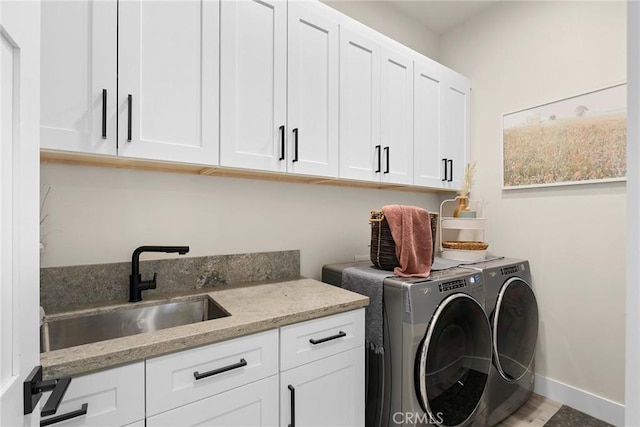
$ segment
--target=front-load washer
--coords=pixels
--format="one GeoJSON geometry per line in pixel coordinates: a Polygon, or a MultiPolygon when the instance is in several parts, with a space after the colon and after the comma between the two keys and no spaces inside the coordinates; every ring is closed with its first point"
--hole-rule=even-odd
{"type": "MultiPolygon", "coordinates": [[[[407,278],[391,277],[384,280],[383,305],[384,352],[381,363],[368,363],[367,427],[418,426],[487,426],[485,394],[491,365],[491,331],[484,307],[485,292],[481,273],[455,268],[432,272],[429,278],[407,278]]],[[[337,285],[341,285],[339,270],[354,264],[342,264],[337,267],[323,266],[323,281],[337,285]]]]}
{"type": "Polygon", "coordinates": [[[484,278],[485,298],[485,308],[489,318],[492,330],[493,361],[489,379],[487,395],[487,412],[488,424],[492,426],[505,419],[523,405],[533,393],[535,373],[534,360],[538,331],[538,306],[531,284],[531,276],[529,262],[525,260],[504,258],[465,266],[464,267],[481,272],[484,278]]]}

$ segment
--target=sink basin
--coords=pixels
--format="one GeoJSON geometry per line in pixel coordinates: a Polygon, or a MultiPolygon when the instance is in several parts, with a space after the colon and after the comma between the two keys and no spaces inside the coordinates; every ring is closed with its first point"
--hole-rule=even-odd
{"type": "Polygon", "coordinates": [[[57,320],[46,320],[40,329],[41,352],[45,352],[148,332],[230,316],[227,312],[214,301],[208,297],[197,297],[199,298],[179,301],[171,301],[157,305],[138,307],[134,306],[116,310],[111,312],[87,315],[57,320]]]}

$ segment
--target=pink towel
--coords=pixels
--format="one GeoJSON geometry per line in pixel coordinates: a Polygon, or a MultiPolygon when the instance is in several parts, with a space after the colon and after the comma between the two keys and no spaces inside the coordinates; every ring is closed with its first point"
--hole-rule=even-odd
{"type": "Polygon", "coordinates": [[[387,221],[396,246],[396,255],[401,266],[394,269],[394,274],[403,277],[428,277],[430,273],[432,252],[432,237],[429,213],[424,209],[412,206],[391,205],[381,208],[387,221]]]}

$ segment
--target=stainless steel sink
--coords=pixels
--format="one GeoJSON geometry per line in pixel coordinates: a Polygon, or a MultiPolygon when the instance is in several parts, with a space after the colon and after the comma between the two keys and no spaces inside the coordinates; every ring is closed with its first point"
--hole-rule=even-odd
{"type": "Polygon", "coordinates": [[[45,320],[40,329],[41,352],[50,351],[117,338],[215,319],[230,316],[227,312],[214,301],[208,297],[197,297],[199,298],[179,301],[171,301],[157,305],[138,307],[132,306],[105,313],[94,314],[56,320],[45,320]]]}

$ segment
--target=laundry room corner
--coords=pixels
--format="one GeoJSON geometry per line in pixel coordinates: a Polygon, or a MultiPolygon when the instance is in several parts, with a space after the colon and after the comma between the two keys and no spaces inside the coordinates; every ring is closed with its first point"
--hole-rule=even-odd
{"type": "Polygon", "coordinates": [[[478,165],[473,197],[483,201],[487,221],[486,234],[492,253],[530,259],[534,290],[540,307],[540,329],[536,359],[536,392],[571,406],[615,425],[624,425],[625,367],[625,317],[626,183],[617,182],[510,190],[502,190],[502,115],[626,82],[626,4],[622,2],[535,2],[500,2],[440,36],[440,59],[443,64],[470,77],[472,84],[471,152],[478,165]]]}

